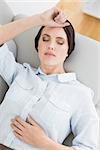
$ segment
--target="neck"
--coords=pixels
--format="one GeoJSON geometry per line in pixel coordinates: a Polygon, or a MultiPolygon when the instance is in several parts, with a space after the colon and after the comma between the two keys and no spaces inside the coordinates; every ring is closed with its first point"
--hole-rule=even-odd
{"type": "Polygon", "coordinates": [[[42,64],[41,63],[40,67],[43,72],[48,75],[51,74],[56,74],[65,73],[65,71],[63,67],[63,65],[59,66],[50,66],[42,64]]]}

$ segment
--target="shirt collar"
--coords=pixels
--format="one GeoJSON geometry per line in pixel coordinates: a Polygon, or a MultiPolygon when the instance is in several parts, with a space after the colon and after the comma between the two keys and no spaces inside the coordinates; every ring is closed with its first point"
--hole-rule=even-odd
{"type": "Polygon", "coordinates": [[[43,72],[39,66],[38,69],[35,71],[36,75],[40,75],[38,74],[47,76],[51,77],[49,76],[57,76],[58,80],[58,81],[63,82],[68,82],[74,80],[76,80],[76,73],[72,72],[59,74],[54,74],[48,75],[43,72]]]}

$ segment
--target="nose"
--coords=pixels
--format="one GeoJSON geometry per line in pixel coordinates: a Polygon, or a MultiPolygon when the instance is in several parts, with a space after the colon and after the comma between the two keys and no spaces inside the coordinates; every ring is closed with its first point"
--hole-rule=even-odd
{"type": "Polygon", "coordinates": [[[55,48],[54,43],[52,41],[48,46],[48,50],[54,50],[55,48]]]}

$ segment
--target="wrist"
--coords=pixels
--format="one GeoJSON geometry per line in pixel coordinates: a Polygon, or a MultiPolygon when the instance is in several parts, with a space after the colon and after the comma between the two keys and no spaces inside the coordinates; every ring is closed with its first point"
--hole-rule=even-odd
{"type": "Polygon", "coordinates": [[[74,148],[62,145],[62,144],[57,143],[48,137],[47,137],[45,138],[44,138],[42,143],[40,149],[45,150],[76,150],[74,148]]]}
{"type": "Polygon", "coordinates": [[[32,20],[31,18],[33,26],[42,26],[43,22],[41,16],[41,14],[35,14],[37,15],[33,15],[31,16],[32,20]]]}
{"type": "Polygon", "coordinates": [[[43,14],[39,14],[39,19],[42,26],[44,26],[45,22],[44,15],[43,14]]]}
{"type": "MultiPolygon", "coordinates": [[[[50,145],[52,145],[52,141],[53,142],[50,138],[46,136],[47,137],[43,137],[42,139],[42,142],[39,148],[43,150],[50,150],[50,145]]],[[[52,148],[52,150],[53,150],[53,149],[52,148]]]]}
{"type": "Polygon", "coordinates": [[[59,148],[59,144],[54,141],[48,137],[46,137],[43,141],[41,147],[39,147],[43,150],[62,150],[60,149],[59,148]]]}

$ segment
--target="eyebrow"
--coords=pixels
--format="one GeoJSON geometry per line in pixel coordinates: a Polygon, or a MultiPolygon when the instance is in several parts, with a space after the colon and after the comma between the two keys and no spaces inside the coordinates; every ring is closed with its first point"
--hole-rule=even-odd
{"type": "MultiPolygon", "coordinates": [[[[65,38],[61,37],[55,37],[63,40],[65,40],[65,38]]],[[[47,34],[43,34],[42,36],[46,36],[50,37],[51,36],[47,34]]]]}

